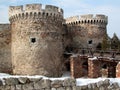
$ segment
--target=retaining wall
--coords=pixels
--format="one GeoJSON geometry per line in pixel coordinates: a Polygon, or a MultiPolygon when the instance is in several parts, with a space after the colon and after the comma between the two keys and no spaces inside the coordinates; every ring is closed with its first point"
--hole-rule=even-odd
{"type": "Polygon", "coordinates": [[[33,78],[21,77],[17,78],[15,77],[11,77],[9,78],[4,78],[1,80],[0,81],[0,90],[119,90],[120,88],[118,84],[119,83],[111,83],[110,85],[110,81],[111,80],[107,79],[103,81],[100,81],[96,83],[92,83],[88,85],[81,86],[77,86],[76,84],[76,80],[71,78],[67,78],[63,80],[55,79],[56,80],[44,79],[40,77],[38,78],[33,78]]]}

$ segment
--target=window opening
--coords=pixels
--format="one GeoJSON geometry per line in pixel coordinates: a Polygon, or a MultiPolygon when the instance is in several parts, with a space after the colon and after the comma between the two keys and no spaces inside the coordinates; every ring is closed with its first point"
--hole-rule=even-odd
{"type": "Polygon", "coordinates": [[[88,44],[92,44],[92,40],[90,40],[89,39],[88,44]]]}
{"type": "Polygon", "coordinates": [[[36,38],[31,38],[31,42],[34,43],[36,42],[36,38]]]}

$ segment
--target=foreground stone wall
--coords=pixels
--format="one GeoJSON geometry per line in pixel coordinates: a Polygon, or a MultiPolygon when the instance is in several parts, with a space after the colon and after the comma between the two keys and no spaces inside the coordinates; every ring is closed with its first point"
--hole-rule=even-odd
{"type": "Polygon", "coordinates": [[[8,24],[0,24],[0,74],[1,72],[4,73],[11,73],[12,72],[12,68],[11,55],[11,32],[8,24]]]}
{"type": "Polygon", "coordinates": [[[34,78],[20,77],[18,78],[12,77],[10,78],[3,78],[3,80],[0,80],[0,90],[119,90],[120,88],[118,84],[119,83],[114,82],[116,83],[111,83],[110,85],[110,81],[111,80],[107,79],[103,81],[100,81],[96,83],[92,83],[87,85],[79,86],[76,84],[76,80],[71,78],[67,78],[63,80],[56,79],[54,80],[40,78],[34,78]]]}

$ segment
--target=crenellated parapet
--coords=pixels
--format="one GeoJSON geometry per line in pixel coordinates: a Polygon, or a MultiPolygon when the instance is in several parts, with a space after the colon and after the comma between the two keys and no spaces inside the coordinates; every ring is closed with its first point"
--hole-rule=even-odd
{"type": "Polygon", "coordinates": [[[44,9],[44,5],[40,4],[28,4],[25,6],[20,5],[22,6],[10,6],[9,9],[9,17],[10,21],[13,20],[15,20],[21,18],[27,18],[31,17],[29,18],[37,16],[39,17],[43,16],[41,17],[49,17],[50,16],[55,18],[62,19],[63,17],[63,10],[61,8],[54,6],[50,5],[46,5],[44,9]]]}
{"type": "Polygon", "coordinates": [[[97,14],[95,17],[93,14],[89,14],[87,15],[74,16],[67,18],[66,19],[66,24],[79,24],[77,23],[83,24],[87,24],[85,23],[92,24],[100,23],[103,24],[101,23],[106,24],[108,23],[108,17],[104,15],[100,14],[97,14]]]}

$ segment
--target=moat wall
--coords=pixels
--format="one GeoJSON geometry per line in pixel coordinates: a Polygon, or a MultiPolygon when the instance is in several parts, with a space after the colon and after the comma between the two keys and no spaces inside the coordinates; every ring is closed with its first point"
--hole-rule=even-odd
{"type": "Polygon", "coordinates": [[[5,78],[2,80],[0,80],[1,84],[0,82],[0,90],[119,90],[120,88],[118,84],[119,83],[114,82],[116,83],[110,83],[110,80],[108,79],[94,83],[93,83],[86,85],[78,86],[75,79],[69,78],[67,78],[63,80],[58,80],[60,79],[56,80],[58,79],[53,80],[41,78],[33,78],[21,77],[17,78],[13,77],[11,78],[5,78]]]}

